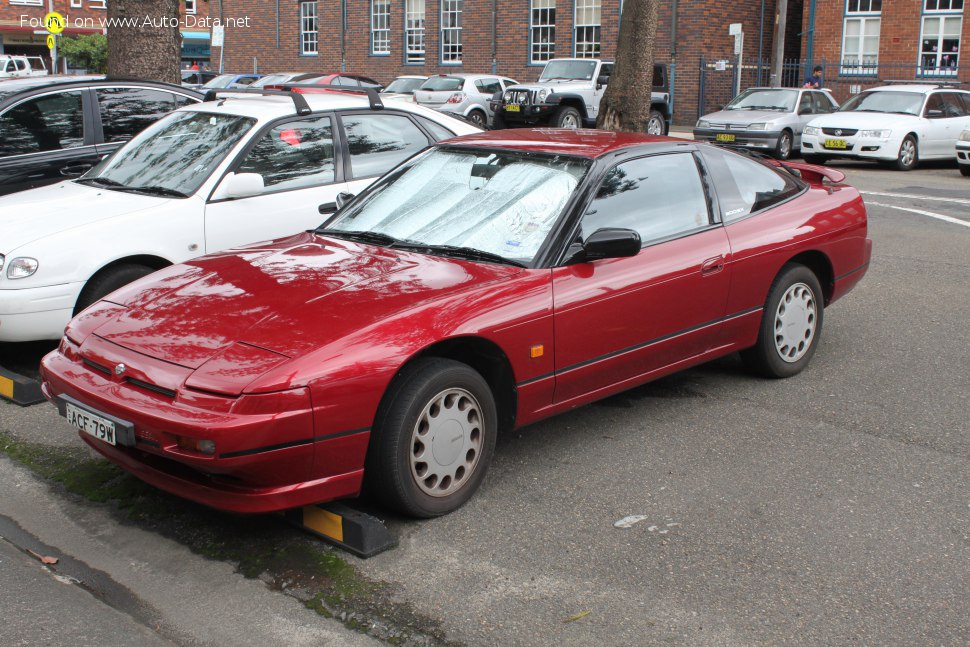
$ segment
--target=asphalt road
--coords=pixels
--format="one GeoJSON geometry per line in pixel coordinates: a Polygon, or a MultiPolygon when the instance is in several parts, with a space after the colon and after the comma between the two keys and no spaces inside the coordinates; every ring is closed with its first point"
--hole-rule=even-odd
{"type": "MultiPolygon", "coordinates": [[[[394,599],[436,623],[448,640],[471,645],[836,644],[965,644],[970,634],[970,416],[970,180],[947,164],[903,174],[859,163],[834,163],[865,193],[875,254],[868,275],[855,291],[826,311],[820,348],[806,372],[787,381],[751,378],[732,356],[502,437],[481,493],[457,513],[433,521],[388,520],[401,546],[367,561],[344,556],[364,577],[389,584],[394,599]],[[632,514],[644,517],[626,529],[613,523],[632,514]]],[[[370,640],[303,609],[294,599],[180,547],[177,541],[106,512],[106,504],[77,503],[4,459],[0,463],[0,512],[37,540],[105,574],[144,601],[151,614],[127,613],[132,622],[157,622],[156,637],[178,643],[249,644],[271,635],[288,643],[341,645],[370,640]],[[202,631],[192,610],[217,601],[218,616],[238,607],[248,611],[229,620],[239,628],[202,631]],[[273,632],[255,635],[262,620],[273,632]],[[118,545],[118,555],[103,552],[105,545],[118,545]]],[[[50,446],[78,444],[76,438],[47,405],[23,409],[0,401],[0,431],[50,446]]],[[[240,522],[214,513],[198,521],[211,536],[231,542],[240,522]]],[[[13,559],[6,547],[0,557],[0,588],[39,564],[13,559]]],[[[2,614],[27,612],[8,596],[0,596],[2,614]]]]}

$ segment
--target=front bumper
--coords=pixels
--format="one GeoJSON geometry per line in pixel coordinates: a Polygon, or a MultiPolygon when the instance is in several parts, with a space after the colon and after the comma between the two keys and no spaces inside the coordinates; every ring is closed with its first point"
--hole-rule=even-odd
{"type": "Polygon", "coordinates": [[[958,162],[961,165],[970,165],[970,142],[960,142],[958,141],[955,148],[958,162]]]}
{"type": "Polygon", "coordinates": [[[79,431],[80,436],[87,444],[129,473],[164,491],[217,509],[239,513],[265,513],[358,495],[370,430],[329,434],[316,430],[308,389],[295,389],[283,410],[238,411],[242,399],[170,387],[184,382],[192,371],[129,351],[92,335],[80,349],[65,342],[41,361],[42,393],[53,402],[63,395],[95,411],[133,424],[130,442],[119,436],[119,445],[110,445],[79,431]],[[216,453],[209,455],[186,448],[185,439],[215,441],[216,453]],[[122,362],[129,368],[123,378],[116,377],[110,369],[122,362]]]}
{"type": "Polygon", "coordinates": [[[518,110],[509,110],[509,104],[503,104],[494,106],[494,114],[504,119],[506,123],[519,124],[535,124],[548,120],[554,113],[559,108],[559,104],[528,104],[530,103],[517,104],[518,110]]]}
{"type": "MultiPolygon", "coordinates": [[[[65,327],[72,317],[74,308],[84,283],[80,282],[52,286],[18,289],[0,289],[0,342],[18,342],[48,339],[55,340],[61,337],[65,327]]],[[[9,285],[11,281],[4,281],[9,285]]]]}
{"type": "Polygon", "coordinates": [[[832,158],[865,159],[891,161],[897,159],[900,142],[889,139],[863,138],[857,135],[838,137],[823,134],[819,135],[807,135],[803,133],[801,141],[801,153],[832,158]],[[826,146],[826,142],[841,141],[845,143],[845,148],[837,148],[826,146]]]}
{"type": "Polygon", "coordinates": [[[764,150],[774,150],[777,146],[781,131],[732,131],[701,128],[694,128],[693,133],[695,141],[702,141],[726,147],[759,149],[764,150]],[[731,136],[733,140],[727,141],[731,136]]]}

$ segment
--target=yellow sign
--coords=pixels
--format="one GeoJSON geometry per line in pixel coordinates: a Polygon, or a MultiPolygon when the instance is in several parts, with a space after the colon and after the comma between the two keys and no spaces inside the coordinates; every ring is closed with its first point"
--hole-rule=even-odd
{"type": "Polygon", "coordinates": [[[66,26],[66,20],[64,16],[57,12],[51,12],[45,15],[43,24],[50,34],[56,35],[62,33],[66,26]]]}
{"type": "Polygon", "coordinates": [[[47,46],[49,50],[53,50],[56,45],[56,39],[53,34],[49,34],[46,39],[47,46]]]}

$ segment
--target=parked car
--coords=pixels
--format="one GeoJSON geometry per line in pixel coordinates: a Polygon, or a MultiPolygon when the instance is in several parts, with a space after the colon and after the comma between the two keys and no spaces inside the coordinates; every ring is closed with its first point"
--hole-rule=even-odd
{"type": "Polygon", "coordinates": [[[254,514],[357,495],[365,480],[386,505],[411,516],[428,517],[450,512],[469,499],[484,479],[499,431],[526,425],[737,350],[754,371],[770,377],[794,376],[808,364],[820,342],[824,310],[863,279],[871,254],[865,204],[840,171],[793,162],[789,170],[704,144],[623,132],[527,130],[483,133],[450,140],[398,167],[315,230],[177,265],[115,292],[72,320],[59,347],[42,361],[43,390],[88,444],[127,471],[168,492],[220,509],[254,514]]]}
{"type": "Polygon", "coordinates": [[[955,145],[958,165],[962,176],[970,176],[970,128],[962,131],[955,145]]]}
{"type": "Polygon", "coordinates": [[[306,73],[294,72],[290,72],[288,73],[274,73],[265,76],[251,84],[249,87],[254,88],[267,88],[270,86],[278,87],[285,83],[291,82],[296,77],[304,75],[306,73]]]}
{"type": "Polygon", "coordinates": [[[181,82],[184,87],[200,88],[205,84],[219,76],[216,72],[197,70],[181,70],[181,82]]]}
{"type": "Polygon", "coordinates": [[[429,78],[427,76],[419,75],[404,75],[396,77],[381,93],[381,96],[386,99],[412,99],[415,91],[429,78]]]}
{"type": "MultiPolygon", "coordinates": [[[[495,113],[493,128],[545,125],[564,128],[594,127],[603,93],[613,72],[614,64],[612,60],[561,58],[548,61],[536,83],[514,85],[495,97],[490,103],[495,113]]],[[[651,113],[643,129],[648,134],[662,135],[668,133],[670,118],[670,92],[666,65],[654,64],[651,98],[651,113]]]]}
{"type": "MultiPolygon", "coordinates": [[[[373,88],[379,92],[384,88],[380,83],[370,78],[358,75],[333,73],[324,75],[316,74],[303,74],[295,76],[285,83],[264,86],[268,89],[277,89],[289,84],[305,86],[317,85],[321,86],[338,85],[349,87],[373,88]]],[[[298,93],[310,91],[309,87],[297,88],[298,93]]]]}
{"type": "Polygon", "coordinates": [[[248,87],[263,76],[259,74],[221,74],[204,84],[203,89],[217,89],[235,87],[248,87]]]}
{"type": "Polygon", "coordinates": [[[493,114],[488,100],[496,93],[503,92],[505,88],[517,84],[514,80],[494,75],[468,74],[443,74],[429,77],[414,94],[414,101],[419,104],[445,112],[461,115],[482,128],[486,127],[493,114]]]}
{"type": "Polygon", "coordinates": [[[45,76],[34,78],[14,79],[0,82],[0,195],[47,185],[81,175],[144,128],[178,107],[199,102],[202,95],[191,89],[159,82],[111,80],[101,76],[45,76]]]}
{"type": "Polygon", "coordinates": [[[33,57],[14,55],[4,55],[0,54],[0,79],[44,76],[49,75],[43,57],[33,57]]]}
{"type": "Polygon", "coordinates": [[[361,190],[390,168],[436,141],[479,130],[438,112],[405,103],[381,110],[370,110],[366,96],[336,92],[310,96],[255,96],[244,90],[227,90],[228,95],[218,101],[184,107],[153,125],[80,179],[17,194],[0,200],[0,318],[0,342],[58,338],[71,317],[119,286],[160,268],[205,253],[285,235],[317,225],[322,214],[334,211],[338,193],[361,190]]]}
{"type": "Polygon", "coordinates": [[[961,132],[970,125],[970,92],[939,85],[906,85],[900,84],[877,87],[854,96],[843,104],[837,112],[815,118],[804,129],[801,147],[803,158],[814,163],[822,163],[829,159],[867,159],[891,163],[896,169],[906,171],[915,168],[920,160],[939,159],[952,159],[955,143],[961,132]]]}
{"type": "Polygon", "coordinates": [[[807,123],[819,115],[834,112],[839,105],[828,90],[758,87],[745,90],[719,111],[702,116],[697,122],[693,132],[695,140],[711,142],[733,147],[741,147],[765,151],[782,160],[788,159],[800,147],[802,130],[807,123]]]}

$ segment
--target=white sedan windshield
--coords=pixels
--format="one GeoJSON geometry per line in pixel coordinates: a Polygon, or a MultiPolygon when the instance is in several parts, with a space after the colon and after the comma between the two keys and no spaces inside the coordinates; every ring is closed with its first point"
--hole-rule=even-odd
{"type": "Polygon", "coordinates": [[[589,161],[570,157],[503,152],[470,152],[461,150],[435,149],[399,175],[390,177],[372,191],[365,200],[355,205],[327,226],[329,230],[378,232],[403,241],[443,246],[466,247],[527,263],[533,260],[589,166],[589,161]]]}

